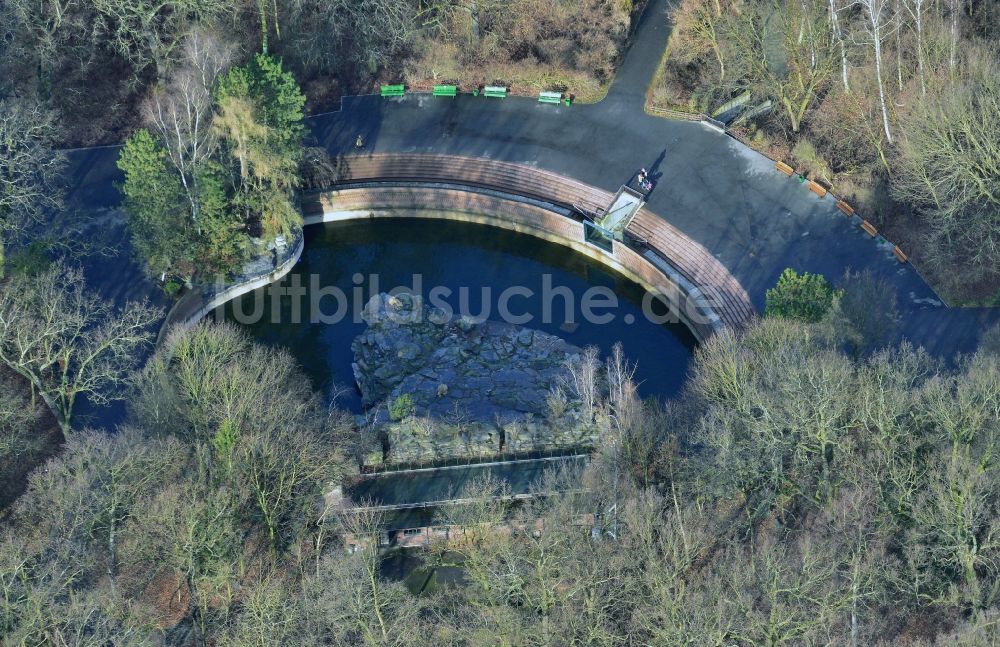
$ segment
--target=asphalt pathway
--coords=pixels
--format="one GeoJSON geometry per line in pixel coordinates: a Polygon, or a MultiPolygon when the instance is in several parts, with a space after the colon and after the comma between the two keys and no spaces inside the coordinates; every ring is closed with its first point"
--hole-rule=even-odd
{"type": "MultiPolygon", "coordinates": [[[[946,309],[912,266],[896,263],[889,245],[880,245],[837,209],[833,198],[818,199],[806,186],[775,171],[771,161],[728,136],[702,123],[661,119],[643,113],[644,98],[669,36],[668,0],[651,0],[606,99],[592,105],[539,104],[534,98],[436,97],[415,94],[387,100],[376,96],[344,97],[340,111],[309,117],[309,144],[325,147],[331,154],[354,151],[356,136],[363,135],[367,152],[414,152],[474,156],[533,165],[615,192],[640,167],[647,168],[656,184],[647,207],[711,251],[744,286],[759,311],[763,309],[765,292],[787,266],[837,279],[847,270],[869,270],[892,285],[903,319],[901,337],[946,357],[974,349],[982,332],[1000,320],[1000,309],[946,309]]],[[[113,147],[70,152],[71,205],[84,210],[114,211],[121,201],[114,184],[122,179],[114,164],[119,149],[113,147]]],[[[118,299],[138,295],[152,288],[123,252],[111,271],[97,272],[99,288],[118,299]]]]}

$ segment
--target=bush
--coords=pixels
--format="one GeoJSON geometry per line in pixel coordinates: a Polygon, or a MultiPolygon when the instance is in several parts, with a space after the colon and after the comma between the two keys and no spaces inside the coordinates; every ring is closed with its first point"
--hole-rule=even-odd
{"type": "Polygon", "coordinates": [[[390,418],[394,421],[402,420],[412,415],[415,411],[415,405],[412,396],[408,394],[401,394],[392,401],[389,405],[389,412],[390,418]]]}
{"type": "Polygon", "coordinates": [[[767,291],[765,315],[810,322],[816,322],[822,319],[831,308],[836,293],[824,276],[805,272],[801,274],[790,268],[786,268],[780,277],[775,287],[767,291]]]}
{"type": "Polygon", "coordinates": [[[178,295],[184,285],[178,281],[172,279],[165,282],[162,287],[165,294],[170,298],[174,298],[178,295]]]}
{"type": "Polygon", "coordinates": [[[802,166],[813,179],[822,179],[828,181],[832,179],[832,173],[827,163],[809,140],[802,138],[793,146],[792,155],[797,163],[802,166]]]}
{"type": "Polygon", "coordinates": [[[1000,358],[1000,324],[998,324],[984,334],[980,342],[980,350],[984,353],[995,355],[1000,358]]]}
{"type": "Polygon", "coordinates": [[[857,353],[862,355],[892,343],[898,333],[899,319],[897,303],[894,288],[884,280],[875,278],[870,271],[858,273],[846,272],[837,295],[839,299],[833,320],[836,331],[849,345],[857,353]]]}

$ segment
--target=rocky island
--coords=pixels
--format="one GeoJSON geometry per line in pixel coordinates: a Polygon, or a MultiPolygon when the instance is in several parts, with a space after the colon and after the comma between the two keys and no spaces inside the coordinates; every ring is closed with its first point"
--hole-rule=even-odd
{"type": "MultiPolygon", "coordinates": [[[[391,462],[413,461],[522,452],[591,445],[598,428],[591,411],[586,413],[570,384],[570,368],[584,352],[558,337],[537,330],[494,321],[479,322],[449,315],[422,303],[421,298],[407,294],[392,296],[383,293],[371,298],[362,315],[369,328],[353,341],[353,372],[371,421],[387,450],[386,456],[391,462]]],[[[376,450],[366,460],[367,464],[382,461],[376,450]]]]}

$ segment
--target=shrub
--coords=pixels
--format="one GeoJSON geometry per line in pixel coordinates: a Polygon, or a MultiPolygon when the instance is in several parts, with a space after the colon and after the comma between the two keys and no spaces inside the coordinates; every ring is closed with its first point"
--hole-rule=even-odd
{"type": "Polygon", "coordinates": [[[174,298],[178,295],[184,285],[178,281],[172,279],[167,281],[163,284],[162,288],[165,294],[170,298],[174,298]]]}
{"type": "Polygon", "coordinates": [[[822,319],[832,306],[835,295],[835,291],[824,276],[805,272],[801,274],[790,268],[786,268],[780,277],[775,287],[767,291],[765,315],[780,317],[808,322],[816,322],[822,319]]]}
{"type": "Polygon", "coordinates": [[[415,411],[415,405],[411,394],[401,394],[394,399],[389,405],[389,416],[394,421],[402,420],[412,415],[415,411]]]}
{"type": "Polygon", "coordinates": [[[832,179],[832,175],[829,166],[810,141],[802,137],[794,146],[792,151],[792,155],[797,163],[803,167],[813,179],[823,179],[828,181],[832,179]]]}
{"type": "Polygon", "coordinates": [[[875,278],[869,270],[861,273],[847,272],[840,284],[840,289],[837,294],[839,300],[834,311],[839,313],[833,317],[837,333],[859,354],[866,354],[870,351],[887,345],[893,341],[899,329],[898,309],[894,288],[884,280],[875,278]]]}

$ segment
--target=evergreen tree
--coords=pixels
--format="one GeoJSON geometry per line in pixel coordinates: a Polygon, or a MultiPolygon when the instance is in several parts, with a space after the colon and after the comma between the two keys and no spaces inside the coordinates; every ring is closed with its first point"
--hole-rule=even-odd
{"type": "Polygon", "coordinates": [[[194,273],[195,230],[189,217],[180,177],[170,165],[166,151],[147,130],[141,129],[128,139],[116,164],[125,174],[125,181],[121,189],[125,197],[125,205],[128,212],[133,245],[139,257],[145,260],[150,270],[157,275],[174,274],[188,278],[194,273]]]}
{"type": "Polygon", "coordinates": [[[259,222],[263,237],[271,238],[280,234],[288,235],[301,225],[301,217],[293,202],[293,189],[299,184],[298,163],[301,157],[302,110],[305,100],[292,74],[283,70],[281,60],[259,53],[248,65],[231,69],[220,81],[217,93],[218,113],[214,124],[232,160],[236,193],[234,200],[253,230],[254,222],[259,222]]]}
{"type": "Polygon", "coordinates": [[[766,304],[765,315],[775,316],[809,322],[819,322],[832,306],[836,292],[824,276],[805,272],[801,274],[790,268],[786,268],[780,277],[777,285],[766,292],[766,304]]]}

